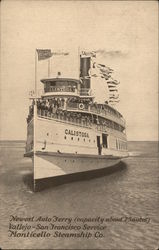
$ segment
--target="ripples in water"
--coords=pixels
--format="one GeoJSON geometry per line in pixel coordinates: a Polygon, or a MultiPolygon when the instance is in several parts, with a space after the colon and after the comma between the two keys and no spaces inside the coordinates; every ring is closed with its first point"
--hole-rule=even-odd
{"type": "Polygon", "coordinates": [[[31,185],[33,180],[32,171],[32,163],[30,159],[23,158],[24,144],[17,145],[18,141],[12,145],[9,141],[9,149],[6,143],[1,149],[2,153],[1,159],[0,180],[1,203],[4,204],[0,207],[1,217],[1,229],[3,229],[2,240],[2,248],[15,248],[40,249],[57,249],[61,248],[66,249],[125,249],[142,249],[144,250],[157,249],[159,236],[158,187],[159,189],[158,172],[157,143],[149,142],[133,142],[129,143],[129,149],[131,157],[125,159],[118,165],[106,171],[99,171],[85,175],[80,174],[72,177],[72,179],[63,178],[57,181],[48,189],[43,189],[41,192],[33,193],[31,185]],[[151,222],[147,224],[141,223],[107,223],[107,227],[104,233],[104,238],[96,240],[94,239],[71,239],[65,238],[55,239],[35,239],[23,238],[14,239],[8,238],[8,221],[11,214],[24,217],[29,216],[51,216],[56,215],[64,217],[94,217],[99,216],[107,218],[112,216],[117,217],[127,216],[138,217],[149,217],[151,222]]]}

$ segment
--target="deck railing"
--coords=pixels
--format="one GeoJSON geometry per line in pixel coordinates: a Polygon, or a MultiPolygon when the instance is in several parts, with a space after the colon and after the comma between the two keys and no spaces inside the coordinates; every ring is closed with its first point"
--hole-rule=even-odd
{"type": "Polygon", "coordinates": [[[54,120],[59,122],[63,122],[69,124],[70,124],[87,128],[91,129],[93,128],[98,131],[108,132],[119,133],[125,135],[123,134],[125,133],[115,129],[116,128],[109,127],[105,125],[99,124],[95,124],[88,120],[82,119],[84,118],[70,117],[66,116],[59,113],[57,114],[55,113],[51,113],[45,110],[38,110],[37,113],[38,113],[38,117],[44,118],[50,120],[54,120]]]}
{"type": "Polygon", "coordinates": [[[66,123],[80,126],[90,128],[92,128],[92,124],[91,121],[87,121],[87,120],[81,118],[71,117],[64,115],[61,113],[51,113],[45,110],[38,110],[37,112],[39,117],[47,118],[48,119],[52,119],[58,121],[62,121],[66,123]]]}
{"type": "Polygon", "coordinates": [[[97,108],[93,106],[89,106],[88,104],[76,103],[68,103],[67,106],[67,110],[71,110],[78,111],[78,112],[85,111],[89,113],[99,115],[105,118],[113,121],[123,126],[125,126],[125,122],[124,119],[117,117],[113,114],[108,111],[100,109],[97,109],[97,108]]]}

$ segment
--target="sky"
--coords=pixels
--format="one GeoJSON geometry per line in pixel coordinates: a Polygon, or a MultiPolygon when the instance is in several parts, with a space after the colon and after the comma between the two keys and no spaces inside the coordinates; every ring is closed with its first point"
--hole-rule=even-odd
{"type": "MultiPolygon", "coordinates": [[[[114,69],[114,77],[120,81],[119,91],[120,95],[120,102],[116,107],[123,115],[126,121],[127,127],[127,140],[148,141],[158,140],[158,19],[158,5],[157,1],[45,1],[25,0],[21,1],[1,0],[1,51],[0,114],[1,122],[0,139],[5,140],[25,140],[27,135],[26,118],[28,114],[29,99],[28,96],[30,90],[34,89],[35,79],[35,52],[36,48],[46,48],[54,50],[69,51],[72,57],[70,61],[65,58],[63,62],[66,68],[70,70],[69,74],[78,72],[78,48],[90,51],[94,50],[98,51],[97,55],[101,62],[114,69]]],[[[37,67],[38,88],[42,88],[41,78],[47,77],[47,61],[39,61],[37,67]]],[[[103,84],[93,84],[95,92],[99,101],[103,101],[105,97],[105,90],[103,84]]],[[[54,58],[51,59],[51,67],[52,73],[55,73],[54,58]]]]}

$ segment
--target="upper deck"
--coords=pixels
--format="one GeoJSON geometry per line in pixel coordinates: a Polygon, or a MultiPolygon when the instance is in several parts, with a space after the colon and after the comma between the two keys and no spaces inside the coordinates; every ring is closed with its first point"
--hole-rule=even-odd
{"type": "MultiPolygon", "coordinates": [[[[88,118],[93,124],[95,119],[95,121],[110,127],[118,129],[122,131],[125,129],[125,121],[122,115],[115,109],[106,103],[102,104],[94,102],[93,97],[91,93],[91,89],[89,88],[86,89],[82,82],[80,80],[69,78],[56,78],[52,78],[42,79],[41,81],[44,85],[44,92],[38,100],[37,103],[38,110],[49,112],[50,114],[57,113],[55,114],[62,113],[67,113],[68,117],[70,115],[79,117],[80,116],[87,120],[88,118]]],[[[32,116],[32,112],[30,110],[30,117],[32,116]]]]}
{"type": "Polygon", "coordinates": [[[41,95],[44,97],[59,96],[66,97],[64,96],[73,97],[88,97],[93,98],[92,92],[90,88],[83,88],[80,80],[69,78],[49,78],[45,79],[42,79],[41,81],[44,85],[44,93],[41,95]]]}

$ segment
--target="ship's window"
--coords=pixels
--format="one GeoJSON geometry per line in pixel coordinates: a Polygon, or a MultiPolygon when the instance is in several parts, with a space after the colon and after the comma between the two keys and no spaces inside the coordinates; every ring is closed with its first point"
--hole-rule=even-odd
{"type": "Polygon", "coordinates": [[[78,142],[80,139],[81,138],[78,138],[78,142]]]}
{"type": "Polygon", "coordinates": [[[66,137],[65,135],[64,139],[68,138],[66,137]]]}
{"type": "Polygon", "coordinates": [[[73,140],[73,137],[71,137],[71,140],[73,140]]]}
{"type": "Polygon", "coordinates": [[[103,147],[106,148],[108,147],[107,139],[107,135],[106,134],[102,134],[102,137],[103,147]]]}
{"type": "Polygon", "coordinates": [[[85,137],[83,140],[85,141],[85,137]]]}

